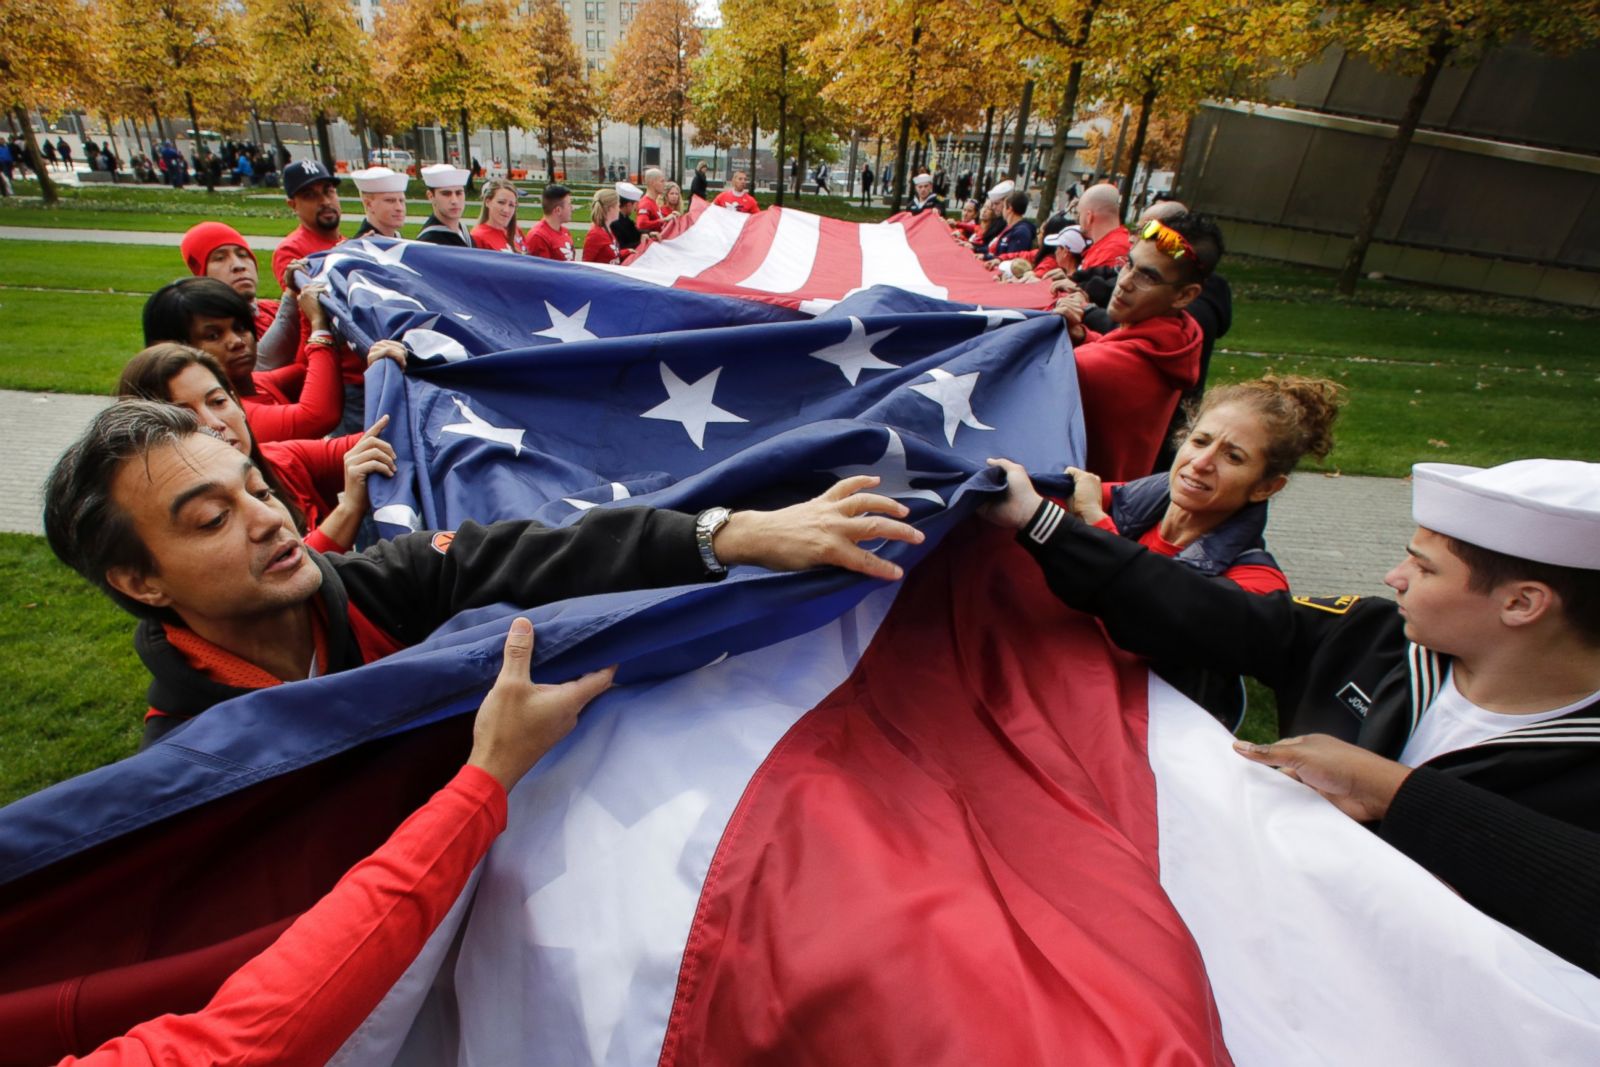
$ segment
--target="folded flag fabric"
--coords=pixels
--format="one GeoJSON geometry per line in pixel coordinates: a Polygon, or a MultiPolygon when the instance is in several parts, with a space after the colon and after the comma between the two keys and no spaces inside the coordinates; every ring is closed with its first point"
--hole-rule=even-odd
{"type": "Polygon", "coordinates": [[[952,239],[947,223],[929,214],[899,215],[880,223],[854,223],[786,207],[771,207],[751,216],[729,208],[705,207],[670,238],[650,244],[620,273],[684,290],[731,295],[815,312],[859,290],[882,284],[929,296],[983,306],[1042,310],[1050,307],[1055,298],[1046,284],[1004,284],[966,249],[952,239]]]}

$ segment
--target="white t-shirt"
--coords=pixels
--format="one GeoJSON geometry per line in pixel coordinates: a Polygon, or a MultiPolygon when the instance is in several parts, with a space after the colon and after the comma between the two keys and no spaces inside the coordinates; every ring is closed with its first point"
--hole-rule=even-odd
{"type": "Polygon", "coordinates": [[[1440,755],[1462,749],[1516,729],[1556,718],[1590,705],[1600,698],[1600,691],[1567,706],[1547,711],[1525,714],[1509,714],[1493,712],[1475,705],[1461,694],[1455,683],[1452,668],[1440,690],[1421,717],[1417,727],[1400,754],[1398,762],[1407,766],[1416,767],[1440,755]]]}

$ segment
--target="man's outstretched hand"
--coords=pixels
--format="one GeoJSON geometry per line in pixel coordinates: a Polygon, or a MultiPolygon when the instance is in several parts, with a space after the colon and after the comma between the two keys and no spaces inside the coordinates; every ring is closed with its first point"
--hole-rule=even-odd
{"type": "Polygon", "coordinates": [[[1382,819],[1411,768],[1327,735],[1313,734],[1283,739],[1267,746],[1235,740],[1234,749],[1250,761],[1277,768],[1314,789],[1346,814],[1360,821],[1368,822],[1382,819]]]}
{"type": "Polygon", "coordinates": [[[920,531],[900,520],[909,514],[909,508],[892,498],[865,492],[880,483],[876,476],[856,476],[842,480],[815,499],[774,511],[739,511],[714,535],[713,548],[719,561],[726,565],[753,564],[773,570],[794,571],[827,564],[891,581],[903,577],[902,568],[859,546],[863,542],[882,539],[917,544],[925,539],[920,531]]]}
{"type": "Polygon", "coordinates": [[[474,741],[467,763],[481,768],[497,779],[509,792],[544,754],[571,731],[582,708],[611,686],[616,667],[595,671],[560,685],[535,684],[529,676],[534,642],[533,626],[526,618],[516,618],[507,635],[501,671],[479,710],[474,725],[474,741]]]}

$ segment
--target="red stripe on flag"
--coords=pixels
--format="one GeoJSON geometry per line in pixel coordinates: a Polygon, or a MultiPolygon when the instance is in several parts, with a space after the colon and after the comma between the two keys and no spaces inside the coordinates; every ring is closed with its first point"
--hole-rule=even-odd
{"type": "Polygon", "coordinates": [[[718,847],[691,930],[660,1064],[765,1063],[1227,1063],[1228,1057],[1200,953],[1158,882],[1154,782],[1145,758],[1146,666],[1108,646],[1095,623],[1058,605],[1023,551],[997,530],[965,529],[916,569],[853,676],[787,734],[754,779],[718,847]]]}
{"type": "MultiPolygon", "coordinates": [[[[782,214],[782,209],[771,209],[752,216],[740,232],[733,247],[725,258],[694,276],[695,288],[707,287],[704,291],[717,292],[732,289],[759,269],[771,251],[782,214]]],[[[680,283],[691,279],[680,279],[680,283]]]]}
{"type": "Polygon", "coordinates": [[[820,236],[816,259],[812,271],[800,291],[804,293],[840,298],[861,287],[862,278],[862,254],[859,225],[825,216],[820,223],[820,236]]]}
{"type": "Polygon", "coordinates": [[[969,251],[951,237],[949,227],[941,220],[925,213],[914,216],[903,214],[893,217],[905,226],[907,240],[928,274],[948,289],[950,300],[987,306],[1043,310],[1053,306],[1055,297],[1047,283],[1002,283],[969,251]]]}

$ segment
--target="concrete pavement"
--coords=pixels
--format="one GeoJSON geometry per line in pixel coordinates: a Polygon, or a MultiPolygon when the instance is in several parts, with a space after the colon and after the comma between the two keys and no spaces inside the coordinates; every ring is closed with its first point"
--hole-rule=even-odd
{"type": "MultiPolygon", "coordinates": [[[[1390,595],[1380,579],[1400,557],[1412,530],[1409,480],[1356,477],[1329,477],[1312,471],[1297,474],[1271,508],[1267,544],[1287,573],[1296,592],[1311,595],[1390,595]]],[[[0,530],[41,534],[42,484],[55,460],[107,400],[99,397],[0,390],[0,423],[7,462],[0,466],[0,530]]]]}

